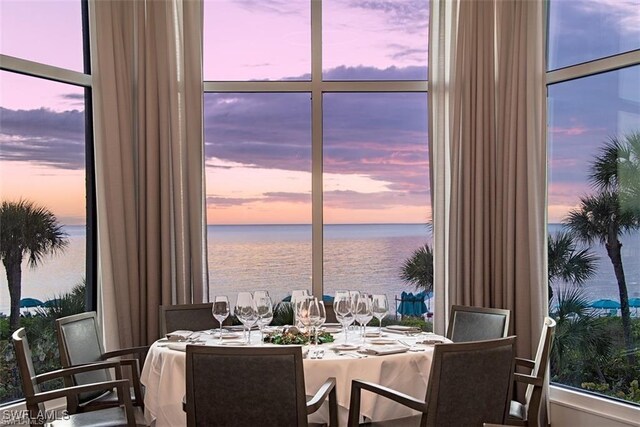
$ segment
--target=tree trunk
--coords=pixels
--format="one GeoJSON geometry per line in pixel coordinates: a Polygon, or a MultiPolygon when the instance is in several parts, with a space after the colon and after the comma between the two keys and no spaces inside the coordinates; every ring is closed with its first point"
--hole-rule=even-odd
{"type": "Polygon", "coordinates": [[[617,281],[619,290],[623,331],[625,346],[628,351],[628,360],[633,366],[635,363],[635,358],[633,352],[633,347],[631,331],[630,311],[628,293],[621,255],[621,249],[622,245],[617,239],[613,242],[606,244],[607,253],[612,263],[617,281]]]}
{"type": "Polygon", "coordinates": [[[9,290],[11,307],[10,314],[9,329],[10,333],[19,328],[20,312],[21,288],[21,260],[18,261],[5,259],[3,263],[5,267],[7,277],[7,281],[9,290]]]}

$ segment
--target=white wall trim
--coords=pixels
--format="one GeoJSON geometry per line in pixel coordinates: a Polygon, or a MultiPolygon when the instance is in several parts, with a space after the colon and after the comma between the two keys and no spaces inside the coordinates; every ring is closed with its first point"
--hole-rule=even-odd
{"type": "MultiPolygon", "coordinates": [[[[550,385],[550,403],[563,406],[600,417],[627,424],[633,426],[640,426],[640,407],[635,406],[623,403],[610,399],[561,387],[550,385]]],[[[553,421],[553,409],[550,415],[553,421]]]]}

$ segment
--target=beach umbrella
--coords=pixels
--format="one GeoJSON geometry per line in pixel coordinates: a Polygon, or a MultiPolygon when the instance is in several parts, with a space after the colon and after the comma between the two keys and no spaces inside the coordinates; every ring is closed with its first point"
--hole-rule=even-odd
{"type": "Polygon", "coordinates": [[[43,304],[40,300],[33,298],[24,298],[20,300],[20,308],[29,308],[41,306],[43,304]]]}
{"type": "Polygon", "coordinates": [[[47,308],[56,307],[60,304],[60,299],[56,298],[45,301],[42,305],[42,306],[47,308]]]}
{"type": "Polygon", "coordinates": [[[621,307],[620,303],[614,300],[608,299],[599,299],[601,300],[593,301],[590,305],[590,307],[594,308],[605,309],[618,309],[621,307]]]}
{"type": "Polygon", "coordinates": [[[636,297],[637,298],[630,298],[629,301],[629,305],[630,307],[639,308],[640,306],[640,298],[636,297]]]}

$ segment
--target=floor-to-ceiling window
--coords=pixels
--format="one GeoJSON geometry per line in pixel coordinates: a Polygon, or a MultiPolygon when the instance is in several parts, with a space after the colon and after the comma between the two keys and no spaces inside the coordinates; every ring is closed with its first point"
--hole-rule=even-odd
{"type": "Polygon", "coordinates": [[[394,298],[404,291],[417,293],[415,282],[402,278],[403,266],[418,252],[414,262],[431,262],[420,249],[430,242],[429,230],[430,212],[427,125],[427,90],[428,0],[363,2],[355,0],[300,0],[285,2],[204,1],[205,154],[210,295],[225,293],[233,301],[238,290],[268,289],[276,302],[297,288],[331,296],[338,288],[386,294],[394,311],[394,298]]]}
{"type": "Polygon", "coordinates": [[[0,273],[0,403],[14,400],[23,396],[10,338],[12,327],[26,326],[34,355],[34,364],[38,372],[50,370],[60,365],[53,326],[55,317],[85,310],[87,300],[87,285],[92,296],[94,255],[92,233],[92,148],[90,110],[90,77],[85,56],[87,40],[84,36],[87,3],[78,0],[62,2],[3,1],[0,7],[0,141],[0,253],[2,260],[0,273]],[[16,325],[10,325],[11,311],[18,315],[16,325]]]}
{"type": "Polygon", "coordinates": [[[548,189],[550,312],[558,323],[551,361],[551,381],[638,404],[640,400],[638,381],[640,377],[640,223],[640,49],[640,1],[549,1],[548,97],[549,185],[548,189]]]}

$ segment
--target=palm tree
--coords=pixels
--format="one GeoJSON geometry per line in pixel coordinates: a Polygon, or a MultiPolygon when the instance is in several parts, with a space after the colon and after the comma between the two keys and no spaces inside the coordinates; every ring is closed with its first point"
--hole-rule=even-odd
{"type": "Polygon", "coordinates": [[[548,272],[549,300],[553,299],[553,290],[552,285],[559,280],[577,285],[581,285],[595,273],[597,257],[587,248],[581,250],[577,250],[575,242],[571,234],[565,231],[561,231],[553,235],[549,235],[548,240],[548,272]]]}
{"type": "Polygon", "coordinates": [[[9,327],[11,332],[19,327],[19,317],[20,311],[22,262],[24,257],[28,255],[28,262],[30,267],[34,268],[40,264],[45,256],[63,250],[68,244],[67,234],[63,232],[54,214],[45,207],[37,206],[32,201],[21,200],[17,202],[3,201],[0,207],[0,257],[5,267],[11,303],[11,307],[9,327]]]}
{"type": "Polygon", "coordinates": [[[417,288],[429,292],[433,292],[433,253],[431,248],[427,243],[413,252],[412,256],[405,261],[401,270],[401,279],[410,284],[412,284],[417,288]]]}
{"type": "MultiPolygon", "coordinates": [[[[640,179],[640,134],[636,132],[629,135],[623,140],[612,138],[603,146],[591,167],[590,180],[597,193],[594,195],[582,197],[578,208],[569,212],[565,223],[577,238],[588,244],[592,244],[597,241],[604,245],[613,267],[618,286],[621,308],[623,331],[626,346],[629,350],[633,348],[628,294],[621,254],[622,244],[619,238],[624,234],[640,229],[640,212],[638,200],[633,198],[638,196],[637,190],[640,179]]],[[[629,355],[631,363],[633,356],[629,355]]]]}

